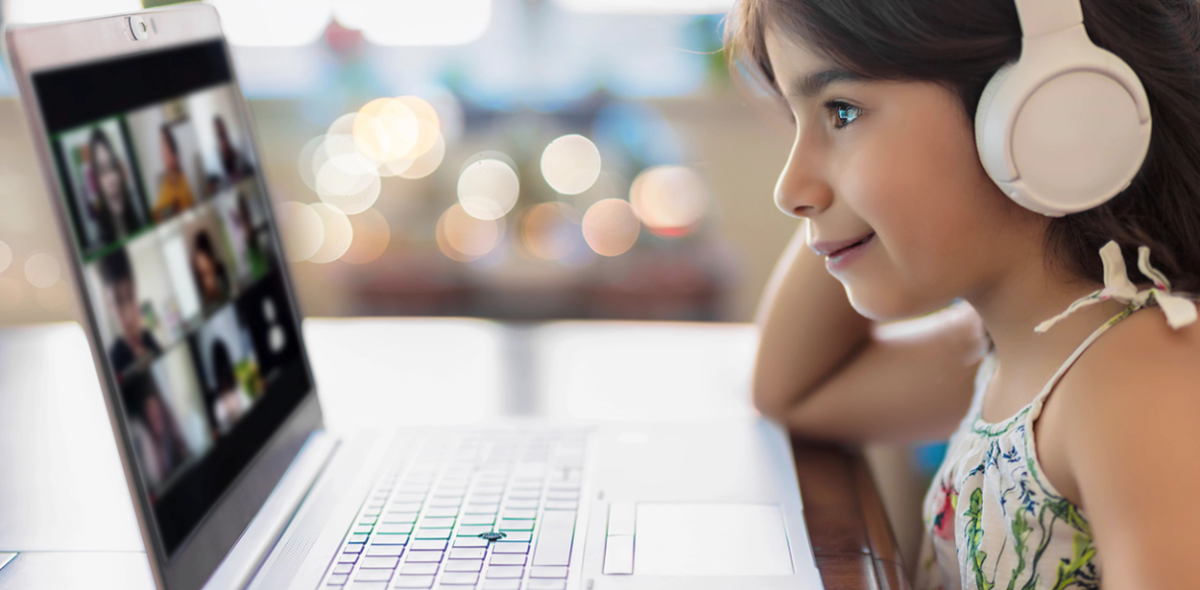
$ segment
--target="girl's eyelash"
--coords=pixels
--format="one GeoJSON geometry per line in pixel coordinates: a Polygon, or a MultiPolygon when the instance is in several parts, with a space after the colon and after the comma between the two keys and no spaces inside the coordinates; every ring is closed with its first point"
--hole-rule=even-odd
{"type": "Polygon", "coordinates": [[[829,113],[834,128],[840,130],[851,124],[863,115],[862,108],[850,104],[844,101],[835,99],[825,103],[825,107],[829,113]]]}

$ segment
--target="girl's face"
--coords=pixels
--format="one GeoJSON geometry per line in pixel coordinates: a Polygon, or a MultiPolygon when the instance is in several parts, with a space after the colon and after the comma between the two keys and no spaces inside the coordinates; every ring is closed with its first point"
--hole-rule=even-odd
{"type": "Polygon", "coordinates": [[[124,208],[124,193],[123,178],[119,163],[112,152],[101,143],[97,143],[93,152],[94,164],[96,168],[96,177],[99,191],[110,211],[120,215],[124,208]]]}
{"type": "Polygon", "coordinates": [[[220,291],[218,282],[216,269],[213,261],[208,255],[198,250],[193,256],[193,262],[200,284],[200,289],[207,300],[217,300],[220,296],[220,291]]]}
{"type": "Polygon", "coordinates": [[[975,147],[972,125],[955,93],[936,83],[862,80],[851,75],[798,40],[768,28],[765,44],[776,79],[796,120],[797,134],[790,158],[777,184],[775,200],[784,213],[808,219],[808,245],[819,252],[825,244],[871,238],[839,264],[834,255],[826,265],[845,286],[852,304],[861,314],[876,320],[900,319],[932,311],[994,284],[1005,268],[1040,247],[1046,219],[1020,208],[1005,197],[984,172],[975,147]]]}

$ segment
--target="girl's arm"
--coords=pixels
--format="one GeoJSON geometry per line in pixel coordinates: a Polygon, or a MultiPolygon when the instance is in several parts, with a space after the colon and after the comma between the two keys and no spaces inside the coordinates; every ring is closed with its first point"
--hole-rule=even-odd
{"type": "Polygon", "coordinates": [[[891,336],[854,311],[841,284],[825,270],[824,259],[805,246],[806,227],[802,223],[781,259],[769,283],[756,319],[761,335],[755,369],[753,394],[756,407],[765,415],[779,421],[798,435],[841,441],[894,440],[910,441],[945,437],[951,434],[968,409],[982,342],[981,323],[972,310],[961,308],[921,321],[925,328],[891,336]]]}

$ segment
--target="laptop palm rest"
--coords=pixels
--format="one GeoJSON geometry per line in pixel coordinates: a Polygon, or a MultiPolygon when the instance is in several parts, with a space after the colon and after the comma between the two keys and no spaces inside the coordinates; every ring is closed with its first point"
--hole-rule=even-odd
{"type": "Polygon", "coordinates": [[[611,535],[605,561],[606,569],[618,563],[631,565],[633,575],[670,576],[770,576],[791,575],[795,572],[780,507],[771,504],[677,503],[639,503],[636,507],[636,523],[632,539],[618,539],[611,535]]]}

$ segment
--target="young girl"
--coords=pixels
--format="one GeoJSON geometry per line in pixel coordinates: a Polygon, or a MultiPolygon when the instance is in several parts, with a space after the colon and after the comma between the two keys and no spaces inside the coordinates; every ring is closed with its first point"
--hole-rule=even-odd
{"type": "Polygon", "coordinates": [[[1200,330],[1189,293],[1200,293],[1200,15],[1196,3],[1176,0],[1083,0],[1085,30],[1095,44],[1126,60],[1145,87],[1154,124],[1148,154],[1132,185],[1101,206],[1058,218],[1043,216],[1015,203],[987,176],[975,143],[974,120],[984,88],[1000,67],[1022,56],[1022,27],[1014,0],[740,0],[732,41],[741,68],[760,75],[793,114],[798,135],[774,196],[782,211],[805,221],[781,260],[760,311],[761,342],[753,394],[758,408],[802,436],[851,442],[951,438],[947,456],[925,500],[926,534],[915,578],[917,588],[1122,589],[1199,587],[1193,565],[1200,534],[1200,330]],[[929,318],[921,332],[885,336],[875,323],[927,314],[965,301],[929,318]]]}

